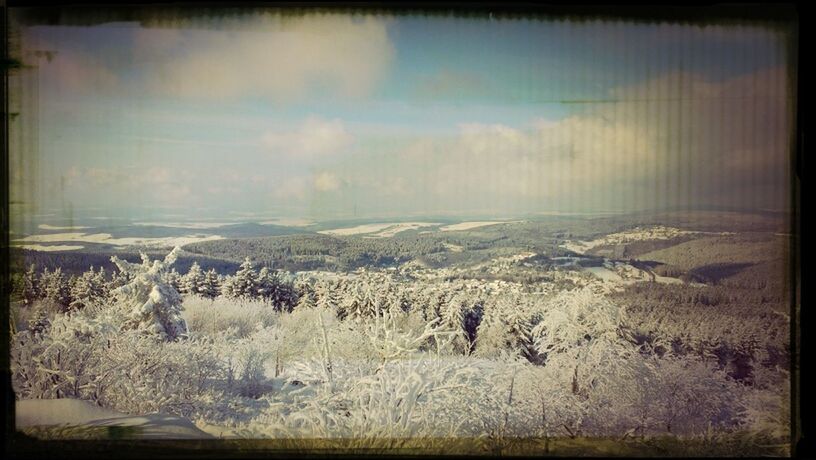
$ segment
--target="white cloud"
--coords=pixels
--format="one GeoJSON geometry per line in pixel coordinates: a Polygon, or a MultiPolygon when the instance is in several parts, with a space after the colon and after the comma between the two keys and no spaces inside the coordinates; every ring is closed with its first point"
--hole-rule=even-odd
{"type": "Polygon", "coordinates": [[[316,117],[309,117],[294,130],[282,131],[268,131],[262,137],[262,144],[270,151],[298,157],[310,157],[337,153],[347,148],[354,142],[354,138],[346,129],[342,121],[338,119],[326,120],[316,117]]]}
{"type": "Polygon", "coordinates": [[[275,184],[271,194],[273,199],[278,200],[282,199],[287,200],[293,199],[298,200],[303,200],[306,196],[309,185],[308,177],[300,176],[295,176],[287,178],[280,182],[275,184]]]}
{"type": "MultiPolygon", "coordinates": [[[[316,88],[326,90],[331,96],[356,97],[365,96],[376,87],[385,75],[394,56],[394,48],[388,38],[385,21],[372,17],[358,20],[342,15],[308,15],[300,18],[279,19],[260,17],[242,24],[238,30],[207,30],[176,37],[176,46],[186,50],[185,55],[162,61],[151,83],[153,89],[165,94],[192,98],[221,99],[245,97],[266,97],[278,103],[296,100],[316,88]]],[[[162,43],[145,42],[145,46],[163,47],[162,43]]]]}
{"type": "Polygon", "coordinates": [[[314,182],[314,186],[317,191],[325,192],[334,191],[339,189],[341,185],[341,181],[335,174],[328,172],[322,172],[315,175],[314,182]]]}
{"type": "Polygon", "coordinates": [[[535,119],[521,125],[460,123],[458,135],[448,139],[421,138],[393,156],[372,156],[367,162],[341,163],[334,170],[348,176],[349,187],[357,190],[347,196],[336,195],[341,204],[365,206],[387,206],[392,209],[435,211],[440,209],[525,211],[558,210],[636,209],[689,204],[747,205],[782,200],[787,189],[786,176],[790,122],[784,69],[769,69],[714,83],[694,74],[671,74],[610,92],[619,103],[587,105],[573,115],[559,120],[535,119]]]}
{"type": "Polygon", "coordinates": [[[295,101],[316,91],[327,97],[356,98],[370,94],[385,77],[394,58],[395,50],[388,36],[386,18],[370,15],[362,18],[339,14],[306,14],[300,17],[266,14],[210,22],[200,17],[196,21],[175,20],[172,27],[149,28],[117,24],[83,28],[41,27],[26,31],[23,46],[25,62],[40,65],[40,74],[58,93],[137,94],[219,101],[247,98],[260,98],[279,103],[295,101]],[[98,40],[101,35],[121,44],[116,48],[81,45],[86,40],[98,40]],[[51,51],[49,59],[34,56],[34,51],[51,51]],[[140,80],[133,80],[134,73],[140,74],[140,80]]]}

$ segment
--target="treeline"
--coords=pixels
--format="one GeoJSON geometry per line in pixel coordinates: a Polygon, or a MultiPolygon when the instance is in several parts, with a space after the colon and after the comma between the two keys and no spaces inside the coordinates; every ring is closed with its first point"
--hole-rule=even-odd
{"type": "MultiPolygon", "coordinates": [[[[129,275],[119,270],[107,270],[103,267],[96,269],[92,266],[86,271],[78,275],[64,273],[61,267],[51,270],[47,267],[40,270],[32,263],[26,270],[15,275],[13,280],[12,299],[18,301],[24,306],[30,306],[39,301],[45,301],[47,309],[63,312],[76,311],[92,305],[103,305],[115,301],[116,290],[130,281],[129,275]]],[[[182,294],[199,296],[212,299],[221,296],[235,299],[268,301],[279,310],[291,310],[297,301],[297,294],[288,275],[280,271],[272,270],[265,266],[257,270],[251,260],[247,257],[233,275],[221,275],[213,268],[206,270],[194,261],[184,275],[174,269],[162,273],[162,281],[182,294]]]]}
{"type": "Polygon", "coordinates": [[[467,258],[467,252],[507,248],[543,252],[551,256],[565,255],[569,252],[557,247],[558,240],[544,239],[539,235],[534,238],[524,234],[510,233],[490,235],[458,233],[439,233],[400,235],[388,238],[368,238],[361,236],[296,235],[258,238],[230,239],[196,243],[185,246],[186,251],[204,257],[234,261],[239,261],[249,256],[265,265],[272,265],[290,271],[298,271],[319,269],[347,271],[363,267],[383,267],[404,263],[415,258],[428,257],[441,263],[467,258]],[[450,245],[459,246],[462,252],[455,254],[449,250],[450,245]]]}
{"type": "MultiPolygon", "coordinates": [[[[47,252],[16,248],[11,248],[10,267],[10,273],[15,274],[24,272],[31,264],[41,269],[55,270],[59,268],[65,274],[80,275],[92,266],[110,272],[116,269],[115,265],[110,261],[111,251],[96,252],[91,250],[84,250],[57,252],[47,252]]],[[[181,254],[175,266],[184,273],[196,262],[204,270],[212,269],[221,274],[231,273],[237,270],[242,259],[236,261],[200,255],[193,256],[186,254],[181,254]]],[[[140,252],[124,252],[114,253],[122,259],[131,262],[140,262],[140,252]]],[[[166,253],[164,249],[144,251],[151,257],[160,257],[166,253]]]]}
{"type": "Polygon", "coordinates": [[[295,271],[321,268],[329,270],[351,270],[362,267],[373,266],[386,266],[405,262],[417,256],[446,250],[442,242],[417,236],[413,237],[376,238],[348,237],[334,237],[326,235],[294,235],[278,237],[222,240],[186,245],[185,249],[189,252],[215,258],[235,261],[250,255],[261,263],[295,271]]]}

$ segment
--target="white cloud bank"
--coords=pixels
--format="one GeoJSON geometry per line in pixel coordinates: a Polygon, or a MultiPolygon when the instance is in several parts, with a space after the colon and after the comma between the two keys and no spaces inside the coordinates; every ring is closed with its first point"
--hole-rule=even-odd
{"type": "Polygon", "coordinates": [[[242,24],[240,31],[208,31],[199,35],[194,42],[186,39],[190,36],[179,31],[181,46],[188,51],[183,58],[165,61],[161,67],[161,78],[156,78],[153,83],[155,89],[175,95],[197,98],[225,98],[260,95],[269,97],[277,101],[286,101],[301,97],[318,86],[323,86],[335,95],[355,97],[367,95],[383,78],[393,58],[394,49],[388,38],[385,20],[369,17],[358,20],[346,15],[309,15],[290,19],[270,17],[257,18],[255,23],[242,24]]]}
{"type": "Polygon", "coordinates": [[[689,205],[709,205],[784,208],[788,187],[790,106],[785,69],[773,68],[718,82],[708,81],[697,75],[686,73],[670,74],[632,86],[611,90],[609,103],[589,104],[563,120],[534,119],[523,125],[461,123],[456,138],[422,138],[395,155],[377,155],[354,164],[338,164],[335,174],[349,192],[327,205],[342,209],[377,207],[397,211],[436,212],[454,210],[493,213],[535,212],[545,210],[628,210],[689,205]]]}
{"type": "Polygon", "coordinates": [[[279,153],[295,157],[304,157],[309,158],[317,156],[335,154],[345,150],[353,143],[354,138],[347,130],[340,119],[325,120],[318,117],[309,117],[294,130],[271,130],[264,133],[261,140],[263,145],[272,152],[279,153]]]}

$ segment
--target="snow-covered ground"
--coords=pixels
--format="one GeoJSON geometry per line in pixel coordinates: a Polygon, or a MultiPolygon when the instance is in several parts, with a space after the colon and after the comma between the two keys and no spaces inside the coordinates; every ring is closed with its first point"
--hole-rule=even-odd
{"type": "Polygon", "coordinates": [[[142,415],[130,415],[99,407],[88,402],[75,399],[36,399],[16,401],[15,424],[17,428],[60,425],[98,427],[109,427],[113,426],[133,428],[132,436],[136,438],[149,439],[205,439],[213,436],[201,430],[191,421],[183,418],[159,413],[142,415]]]}
{"type": "Polygon", "coordinates": [[[482,227],[500,224],[519,222],[520,221],[471,221],[467,222],[463,222],[455,224],[447,225],[439,228],[442,232],[452,231],[462,231],[482,227]]]}
{"type": "Polygon", "coordinates": [[[83,249],[85,246],[75,245],[50,245],[50,246],[35,244],[23,244],[21,245],[14,245],[14,247],[32,250],[45,252],[56,251],[66,251],[83,249]]]}
{"type": "Polygon", "coordinates": [[[392,237],[398,233],[409,230],[414,230],[425,227],[439,225],[438,223],[413,222],[409,223],[400,223],[386,229],[371,236],[376,237],[392,237]]]}
{"type": "Polygon", "coordinates": [[[280,219],[276,219],[259,222],[258,223],[262,225],[275,225],[297,227],[303,227],[315,224],[315,222],[311,220],[306,219],[290,218],[282,218],[280,219]]]}
{"type": "Polygon", "coordinates": [[[592,249],[599,246],[627,243],[638,241],[671,239],[680,236],[701,233],[699,232],[689,231],[671,227],[661,226],[642,228],[638,227],[634,229],[616,233],[608,234],[603,237],[588,241],[570,241],[563,244],[563,247],[576,253],[583,254],[592,249]]]}
{"type": "Polygon", "coordinates": [[[107,244],[119,246],[134,246],[167,247],[182,246],[193,243],[223,239],[223,237],[218,235],[189,235],[177,237],[161,237],[157,238],[137,237],[115,238],[110,233],[98,233],[94,234],[86,233],[73,232],[69,233],[64,233],[33,235],[12,241],[15,243],[39,243],[62,242],[82,242],[107,244]]]}
{"type": "Polygon", "coordinates": [[[390,237],[400,232],[408,230],[412,230],[424,227],[439,225],[438,223],[418,222],[408,222],[396,223],[393,222],[389,223],[377,223],[360,225],[348,228],[342,228],[319,231],[318,233],[336,236],[345,236],[363,234],[374,234],[375,237],[390,237]]]}
{"type": "Polygon", "coordinates": [[[144,226],[154,226],[176,228],[203,229],[215,228],[237,224],[234,222],[134,222],[133,225],[144,226]]]}
{"type": "Polygon", "coordinates": [[[46,224],[41,224],[37,227],[43,230],[76,230],[87,229],[91,227],[81,226],[54,226],[46,224]]]}

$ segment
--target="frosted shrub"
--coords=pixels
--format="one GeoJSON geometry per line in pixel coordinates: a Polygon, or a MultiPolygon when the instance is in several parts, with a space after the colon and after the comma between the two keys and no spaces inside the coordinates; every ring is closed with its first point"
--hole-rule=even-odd
{"type": "MultiPolygon", "coordinates": [[[[742,406],[739,397],[743,389],[741,385],[732,379],[714,363],[709,363],[693,358],[666,358],[656,361],[656,380],[651,393],[652,399],[649,403],[656,423],[652,428],[657,432],[688,434],[702,434],[710,427],[730,429],[736,428],[741,418],[742,406]]],[[[644,388],[644,392],[648,392],[649,388],[644,388]]]]}
{"type": "Polygon", "coordinates": [[[103,406],[127,413],[141,413],[162,412],[188,417],[206,412],[213,395],[222,394],[226,375],[224,366],[217,358],[211,341],[195,339],[181,342],[164,342],[155,337],[145,336],[136,331],[127,331],[117,335],[100,359],[99,366],[103,384],[97,399],[103,406]]]}
{"type": "Polygon", "coordinates": [[[131,279],[128,283],[112,292],[115,299],[122,307],[127,309],[123,328],[139,330],[147,334],[155,334],[166,340],[175,340],[185,335],[187,331],[186,325],[181,315],[182,308],[180,294],[166,280],[167,269],[176,261],[180,248],[176,247],[162,261],[158,260],[151,261],[147,255],[142,253],[142,264],[132,264],[113,255],[110,260],[131,279]]]}
{"type": "Polygon", "coordinates": [[[377,370],[361,368],[350,362],[339,365],[335,386],[322,385],[322,372],[318,363],[299,362],[288,370],[285,377],[311,383],[299,393],[300,397],[286,402],[287,412],[281,412],[274,403],[267,421],[273,422],[264,427],[256,427],[263,435],[312,438],[355,438],[365,445],[371,440],[390,440],[397,442],[406,437],[450,437],[462,435],[461,427],[472,420],[471,403],[485,393],[483,388],[472,385],[473,378],[481,370],[461,361],[430,359],[426,356],[420,359],[389,362],[377,370]],[[317,386],[310,393],[305,390],[317,386]]]}
{"type": "Polygon", "coordinates": [[[231,328],[235,328],[237,336],[242,338],[250,336],[259,326],[267,327],[276,323],[280,314],[270,308],[262,301],[248,301],[237,299],[217,298],[213,300],[195,296],[189,296],[184,299],[182,316],[186,323],[190,334],[214,336],[231,328]]]}
{"type": "Polygon", "coordinates": [[[400,318],[406,315],[391,310],[372,318],[356,319],[358,327],[369,340],[371,348],[375,353],[381,365],[389,361],[413,356],[419,352],[428,349],[429,345],[433,344],[433,351],[438,354],[449,354],[453,351],[451,345],[458,332],[439,325],[441,319],[437,318],[425,324],[424,328],[420,331],[400,327],[400,318]]]}
{"type": "Polygon", "coordinates": [[[98,367],[100,356],[104,353],[115,330],[111,325],[78,313],[73,315],[58,314],[51,320],[49,328],[41,333],[30,331],[22,331],[12,337],[10,362],[14,389],[18,397],[25,399],[38,398],[93,398],[96,394],[101,377],[98,367]]]}

